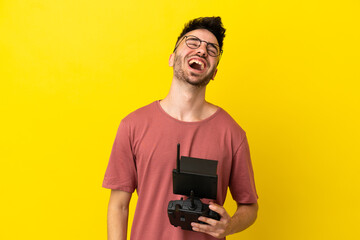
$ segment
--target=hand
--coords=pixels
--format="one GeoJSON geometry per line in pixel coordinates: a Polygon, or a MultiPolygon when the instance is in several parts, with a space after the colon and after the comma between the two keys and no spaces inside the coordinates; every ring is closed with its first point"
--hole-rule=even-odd
{"type": "Polygon", "coordinates": [[[219,221],[218,221],[214,219],[203,217],[199,217],[198,220],[206,223],[208,224],[202,224],[194,222],[190,224],[192,225],[194,231],[198,232],[202,232],[210,235],[217,238],[223,238],[226,236],[230,234],[230,226],[231,218],[227,212],[226,212],[225,208],[221,206],[214,203],[210,202],[209,208],[213,211],[217,212],[221,217],[219,221]]]}

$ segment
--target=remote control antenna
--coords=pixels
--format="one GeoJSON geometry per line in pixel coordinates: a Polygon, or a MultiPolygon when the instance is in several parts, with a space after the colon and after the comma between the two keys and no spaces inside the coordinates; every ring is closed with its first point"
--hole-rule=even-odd
{"type": "Polygon", "coordinates": [[[190,209],[193,210],[197,207],[196,206],[194,200],[194,192],[192,189],[190,193],[191,204],[190,209]]]}
{"type": "Polygon", "coordinates": [[[180,173],[180,143],[178,143],[177,146],[177,171],[176,169],[177,173],[180,173]]]}

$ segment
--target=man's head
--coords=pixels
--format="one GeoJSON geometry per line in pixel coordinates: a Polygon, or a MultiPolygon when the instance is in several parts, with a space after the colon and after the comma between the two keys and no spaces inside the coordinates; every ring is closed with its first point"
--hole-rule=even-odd
{"type": "Polygon", "coordinates": [[[205,18],[199,18],[192,20],[186,24],[184,29],[180,35],[176,44],[174,51],[171,55],[169,61],[169,65],[174,68],[174,77],[179,80],[182,80],[194,86],[201,87],[207,85],[212,78],[213,80],[217,72],[217,66],[222,51],[223,39],[225,35],[225,30],[222,25],[220,17],[209,17],[205,18]]]}
{"type": "Polygon", "coordinates": [[[175,50],[179,42],[182,38],[184,36],[189,32],[198,29],[205,29],[212,33],[216,38],[217,39],[220,50],[222,53],[223,42],[224,36],[225,38],[225,33],[226,29],[224,28],[220,17],[201,17],[192,20],[185,24],[184,28],[180,35],[179,36],[175,45],[175,50]]]}

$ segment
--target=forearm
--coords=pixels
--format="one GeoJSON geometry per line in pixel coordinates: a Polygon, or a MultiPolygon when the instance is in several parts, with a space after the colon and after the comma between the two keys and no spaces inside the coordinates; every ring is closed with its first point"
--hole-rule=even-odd
{"type": "Polygon", "coordinates": [[[229,223],[229,235],[235,233],[240,232],[246,229],[254,223],[257,217],[258,205],[256,202],[255,204],[243,205],[238,204],[238,206],[237,210],[231,218],[230,222],[229,223]]]}
{"type": "Polygon", "coordinates": [[[108,236],[108,240],[126,240],[127,238],[128,217],[129,211],[129,202],[132,194],[126,192],[113,190],[112,191],[109,202],[108,209],[107,222],[108,236]]]}
{"type": "Polygon", "coordinates": [[[108,213],[107,225],[108,231],[108,240],[126,240],[127,236],[128,215],[128,209],[124,208],[124,209],[114,206],[111,207],[109,204],[108,213]]]}

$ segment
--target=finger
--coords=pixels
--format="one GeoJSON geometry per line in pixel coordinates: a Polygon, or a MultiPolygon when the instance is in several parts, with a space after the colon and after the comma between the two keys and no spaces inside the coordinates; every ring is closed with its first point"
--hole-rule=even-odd
{"type": "Polygon", "coordinates": [[[198,220],[208,224],[212,226],[215,226],[220,222],[214,219],[200,216],[198,219],[198,220]]]}
{"type": "Polygon", "coordinates": [[[212,202],[210,202],[209,208],[213,211],[218,213],[222,218],[226,218],[226,219],[230,218],[229,214],[227,212],[224,207],[221,206],[212,202]]]}
{"type": "Polygon", "coordinates": [[[216,229],[216,228],[209,225],[203,224],[201,224],[193,222],[191,225],[192,225],[192,230],[197,232],[201,232],[207,234],[208,234],[216,238],[221,238],[225,237],[224,232],[224,230],[220,229],[216,229]]]}
{"type": "Polygon", "coordinates": [[[211,226],[206,224],[203,224],[192,222],[191,225],[194,231],[207,233],[215,231],[213,230],[215,229],[211,226]]]}

